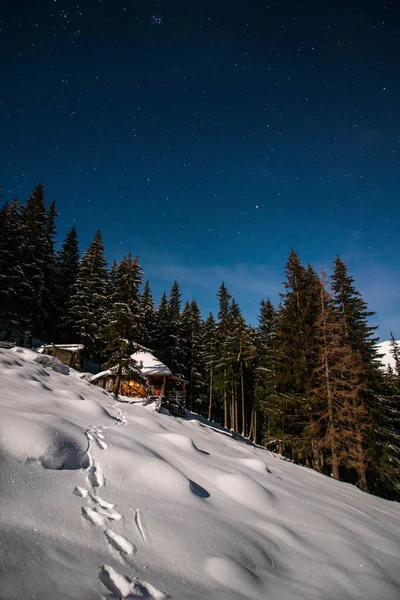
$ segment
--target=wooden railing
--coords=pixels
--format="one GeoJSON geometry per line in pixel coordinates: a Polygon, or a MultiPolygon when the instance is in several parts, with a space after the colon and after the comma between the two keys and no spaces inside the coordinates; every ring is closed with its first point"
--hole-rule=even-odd
{"type": "Polygon", "coordinates": [[[164,397],[162,401],[162,405],[169,410],[172,414],[176,414],[180,416],[185,416],[186,414],[185,402],[186,398],[186,393],[181,391],[166,391],[164,397]]]}

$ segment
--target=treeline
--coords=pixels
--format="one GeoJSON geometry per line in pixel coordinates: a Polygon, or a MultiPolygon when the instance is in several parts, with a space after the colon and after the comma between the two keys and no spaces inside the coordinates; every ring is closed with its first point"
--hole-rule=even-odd
{"type": "Polygon", "coordinates": [[[127,254],[121,262],[107,267],[101,233],[97,231],[90,245],[80,258],[77,232],[73,227],[57,252],[54,240],[57,211],[54,203],[46,208],[43,186],[38,184],[24,204],[6,201],[0,211],[0,338],[19,342],[34,337],[47,342],[84,344],[86,358],[104,366],[119,365],[121,371],[128,367],[129,357],[138,343],[148,348],[176,374],[189,380],[188,407],[291,459],[332,477],[355,484],[363,490],[392,499],[400,499],[400,357],[393,339],[392,348],[397,370],[385,373],[380,367],[376,346],[375,328],[369,325],[370,312],[341,259],[335,258],[332,275],[319,274],[309,265],[304,265],[294,251],[290,252],[285,269],[286,279],[279,306],[274,307],[268,299],[261,301],[258,327],[248,326],[239,306],[222,282],[218,294],[218,315],[209,314],[204,320],[195,299],[182,306],[179,285],[176,281],[155,307],[149,282],[145,282],[138,258],[127,254]]]}

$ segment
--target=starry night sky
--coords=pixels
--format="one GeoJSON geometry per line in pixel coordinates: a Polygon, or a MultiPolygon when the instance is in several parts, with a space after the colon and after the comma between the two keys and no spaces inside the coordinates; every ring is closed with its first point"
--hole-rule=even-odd
{"type": "Polygon", "coordinates": [[[400,4],[399,0],[250,0],[246,2],[214,0],[190,1],[75,0],[0,0],[0,183],[6,197],[24,199],[39,180],[45,184],[47,200],[57,199],[59,212],[58,233],[60,241],[72,225],[76,223],[83,251],[99,226],[103,232],[108,260],[121,259],[125,252],[137,253],[157,299],[178,278],[186,298],[197,297],[204,313],[216,307],[215,294],[222,278],[241,305],[245,316],[255,325],[261,295],[277,302],[288,252],[292,246],[304,261],[329,270],[337,253],[344,259],[372,310],[377,310],[383,339],[391,329],[400,336],[399,168],[400,150],[400,4]]]}

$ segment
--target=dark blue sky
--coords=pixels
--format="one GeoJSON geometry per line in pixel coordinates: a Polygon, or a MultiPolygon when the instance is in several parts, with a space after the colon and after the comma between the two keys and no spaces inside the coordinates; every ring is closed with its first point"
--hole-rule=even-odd
{"type": "Polygon", "coordinates": [[[60,240],[75,223],[84,250],[98,227],[103,231],[108,259],[118,259],[129,251],[138,256],[157,298],[177,277],[187,298],[197,297],[204,313],[215,308],[215,292],[223,278],[241,305],[245,316],[254,324],[261,296],[277,301],[288,251],[292,246],[306,262],[329,270],[337,253],[345,260],[372,310],[377,310],[383,339],[390,329],[400,336],[399,166],[400,152],[400,3],[396,0],[235,1],[205,0],[201,2],[109,0],[0,0],[0,183],[7,197],[25,198],[38,181],[45,183],[48,201],[56,198],[60,214],[58,228],[60,240]]]}

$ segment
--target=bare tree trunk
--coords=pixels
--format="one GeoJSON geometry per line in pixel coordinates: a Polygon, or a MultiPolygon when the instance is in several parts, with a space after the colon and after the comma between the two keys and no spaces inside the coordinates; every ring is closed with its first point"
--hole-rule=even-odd
{"type": "Polygon", "coordinates": [[[211,367],[210,372],[210,381],[209,400],[209,405],[208,416],[208,420],[211,421],[212,408],[213,392],[213,370],[211,367]]]}
{"type": "Polygon", "coordinates": [[[118,398],[119,394],[121,380],[122,366],[120,363],[117,373],[116,378],[116,379],[113,391],[113,396],[114,394],[115,398],[118,398]]]}
{"type": "Polygon", "coordinates": [[[253,434],[254,420],[254,406],[252,409],[250,421],[249,436],[248,434],[249,439],[252,439],[253,434]]]}
{"type": "Polygon", "coordinates": [[[116,379],[113,391],[113,394],[117,399],[119,395],[120,386],[121,382],[122,368],[123,367],[122,362],[122,350],[119,359],[119,363],[117,372],[116,377],[116,379]]]}
{"type": "Polygon", "coordinates": [[[244,387],[243,368],[243,364],[241,367],[241,394],[242,414],[242,435],[245,436],[246,434],[246,427],[245,408],[245,404],[244,387]]]}
{"type": "Polygon", "coordinates": [[[367,480],[366,475],[366,470],[364,457],[362,445],[362,437],[361,433],[357,427],[357,450],[359,458],[359,461],[357,469],[359,476],[359,486],[362,491],[368,492],[367,480]]]}
{"type": "Polygon", "coordinates": [[[228,428],[228,423],[227,404],[227,399],[226,380],[226,374],[224,371],[224,427],[227,428],[228,428]]]}
{"type": "Polygon", "coordinates": [[[333,396],[331,388],[331,384],[330,371],[328,359],[328,351],[327,330],[325,310],[323,281],[320,277],[320,288],[321,310],[323,331],[324,355],[325,383],[327,399],[328,425],[328,434],[330,438],[331,459],[332,469],[332,478],[339,480],[339,462],[336,450],[335,437],[335,429],[333,409],[333,396]]]}
{"type": "Polygon", "coordinates": [[[235,431],[235,408],[234,393],[234,389],[232,386],[231,395],[231,429],[235,431]]]}
{"type": "Polygon", "coordinates": [[[193,375],[193,368],[191,368],[190,377],[190,411],[193,412],[193,394],[194,396],[193,383],[194,378],[193,375]]]}
{"type": "Polygon", "coordinates": [[[256,409],[252,409],[254,410],[253,425],[253,442],[256,443],[257,443],[257,411],[256,409]]]}
{"type": "Polygon", "coordinates": [[[235,431],[238,432],[238,403],[237,401],[236,394],[234,394],[235,400],[235,431]]]}

